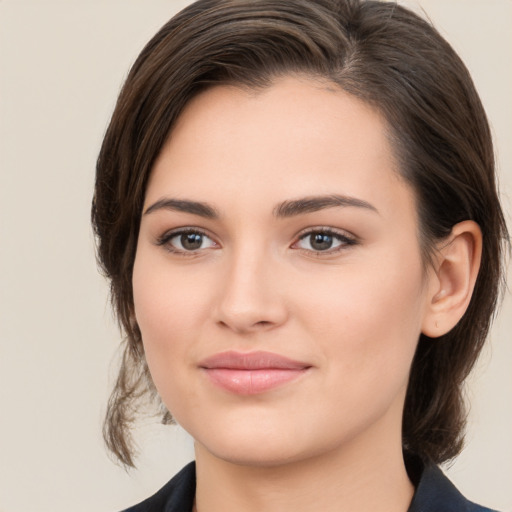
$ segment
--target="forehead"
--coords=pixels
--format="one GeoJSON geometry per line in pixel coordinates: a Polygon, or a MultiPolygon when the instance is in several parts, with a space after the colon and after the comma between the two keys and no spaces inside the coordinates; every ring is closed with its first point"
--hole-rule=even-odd
{"type": "Polygon", "coordinates": [[[259,194],[275,202],[292,197],[335,193],[350,195],[391,208],[397,199],[397,192],[411,194],[410,190],[400,177],[388,135],[388,127],[382,115],[375,109],[329,82],[302,77],[286,77],[275,81],[271,86],[255,91],[232,86],[217,86],[203,92],[190,101],[179,118],[154,166],[147,192],[147,200],[157,200],[159,195],[188,196],[193,193],[197,199],[208,201],[238,198],[249,206],[259,194]]]}

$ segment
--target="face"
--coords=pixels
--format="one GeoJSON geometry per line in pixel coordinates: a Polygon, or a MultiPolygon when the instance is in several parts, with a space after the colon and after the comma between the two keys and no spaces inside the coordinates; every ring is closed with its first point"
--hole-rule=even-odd
{"type": "Polygon", "coordinates": [[[187,105],[155,165],[148,184],[133,274],[135,312],[152,378],[163,400],[176,420],[193,436],[199,449],[217,458],[245,464],[278,464],[365,447],[400,444],[401,415],[410,366],[428,306],[428,283],[421,261],[415,203],[412,189],[400,179],[382,117],[370,107],[328,83],[288,77],[259,92],[222,85],[202,93],[187,105]]]}

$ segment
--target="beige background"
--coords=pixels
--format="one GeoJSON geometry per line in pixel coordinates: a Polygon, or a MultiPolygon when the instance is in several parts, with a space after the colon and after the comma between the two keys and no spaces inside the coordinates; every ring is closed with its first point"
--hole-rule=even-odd
{"type": "MultiPolygon", "coordinates": [[[[0,512],[116,511],[150,495],[192,456],[191,442],[183,432],[148,421],[140,428],[142,450],[139,470],[128,474],[108,460],[102,445],[100,429],[119,336],[109,310],[106,284],[96,272],[89,215],[96,154],[121,83],[132,61],[150,36],[187,1],[139,0],[0,0],[0,401],[0,512]]],[[[473,403],[467,449],[448,472],[466,496],[505,511],[512,510],[512,304],[509,295],[492,335],[492,341],[468,390],[473,403]]],[[[504,201],[510,220],[512,181],[512,0],[424,0],[420,3],[468,64],[486,106],[496,137],[504,201]]]]}

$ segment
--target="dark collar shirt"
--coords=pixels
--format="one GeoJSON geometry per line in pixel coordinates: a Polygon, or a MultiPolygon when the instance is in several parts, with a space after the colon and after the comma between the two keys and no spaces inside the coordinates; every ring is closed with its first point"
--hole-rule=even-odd
{"type": "MultiPolygon", "coordinates": [[[[496,512],[489,509],[475,504],[465,499],[462,495],[437,466],[430,465],[425,467],[416,465],[416,472],[416,490],[408,512],[496,512]]],[[[161,489],[151,497],[137,505],[125,510],[124,512],[191,512],[194,500],[196,482],[195,463],[192,462],[186,466],[161,489]]]]}

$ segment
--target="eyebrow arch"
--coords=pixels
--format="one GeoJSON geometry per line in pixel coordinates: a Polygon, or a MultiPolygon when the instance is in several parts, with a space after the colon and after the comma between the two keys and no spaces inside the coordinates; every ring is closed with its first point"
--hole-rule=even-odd
{"type": "MultiPolygon", "coordinates": [[[[310,213],[333,207],[345,207],[349,206],[367,209],[374,212],[379,213],[377,209],[371,204],[363,200],[347,196],[335,195],[329,195],[325,196],[314,196],[285,201],[276,206],[273,210],[274,217],[285,218],[303,214],[310,213]]],[[[182,199],[162,198],[155,202],[145,210],[144,215],[160,210],[168,210],[188,213],[211,219],[218,219],[220,216],[217,210],[212,206],[207,203],[182,199]]]]}
{"type": "Polygon", "coordinates": [[[162,198],[154,203],[145,210],[144,215],[146,215],[159,210],[168,210],[188,213],[211,219],[216,219],[220,216],[216,209],[207,203],[181,199],[162,198]]]}
{"type": "Polygon", "coordinates": [[[328,195],[326,196],[314,196],[285,201],[274,208],[274,216],[281,218],[285,218],[303,214],[310,213],[333,207],[354,207],[366,209],[374,212],[378,214],[378,210],[371,204],[366,201],[353,197],[338,195],[328,195]]]}

